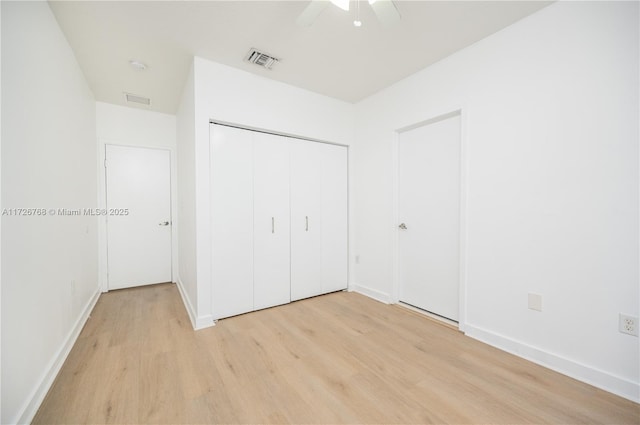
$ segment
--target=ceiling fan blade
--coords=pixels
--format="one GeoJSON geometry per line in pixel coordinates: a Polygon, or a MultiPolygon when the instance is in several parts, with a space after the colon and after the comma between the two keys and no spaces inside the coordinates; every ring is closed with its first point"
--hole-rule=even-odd
{"type": "Polygon", "coordinates": [[[368,0],[371,6],[380,22],[386,27],[392,26],[400,21],[401,19],[400,13],[392,0],[368,0]]]}
{"type": "Polygon", "coordinates": [[[296,20],[296,24],[300,26],[307,27],[312,25],[324,9],[328,6],[330,2],[326,0],[311,0],[309,4],[299,16],[296,20]]]}

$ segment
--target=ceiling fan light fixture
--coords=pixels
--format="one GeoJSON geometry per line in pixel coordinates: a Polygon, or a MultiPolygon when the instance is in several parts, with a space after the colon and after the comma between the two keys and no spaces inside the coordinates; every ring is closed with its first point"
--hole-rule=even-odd
{"type": "Polygon", "coordinates": [[[353,24],[354,24],[355,27],[360,27],[362,26],[362,22],[359,20],[354,20],[353,24]]]}
{"type": "Polygon", "coordinates": [[[390,27],[400,22],[401,16],[396,6],[392,0],[369,0],[370,5],[378,19],[384,27],[390,27]]]}
{"type": "Polygon", "coordinates": [[[346,11],[349,11],[349,6],[350,0],[330,0],[332,4],[346,11]]]}

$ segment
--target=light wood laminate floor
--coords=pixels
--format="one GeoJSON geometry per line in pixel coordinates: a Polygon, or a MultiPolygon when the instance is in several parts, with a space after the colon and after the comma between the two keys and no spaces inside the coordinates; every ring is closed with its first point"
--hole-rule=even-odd
{"type": "Polygon", "coordinates": [[[33,423],[352,423],[574,423],[640,423],[640,406],[471,339],[450,328],[401,307],[381,304],[358,294],[341,292],[219,321],[215,327],[193,332],[175,284],[165,284],[103,293],[33,423]]]}

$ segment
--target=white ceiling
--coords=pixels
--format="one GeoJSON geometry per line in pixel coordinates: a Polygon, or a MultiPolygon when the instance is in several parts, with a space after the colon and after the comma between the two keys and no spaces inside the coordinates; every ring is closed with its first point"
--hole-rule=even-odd
{"type": "Polygon", "coordinates": [[[71,46],[97,100],[125,105],[123,91],[151,98],[151,110],[175,114],[183,85],[193,56],[198,56],[345,101],[356,102],[481,39],[550,4],[544,1],[395,1],[403,20],[397,25],[386,29],[378,22],[367,1],[360,2],[362,27],[356,29],[352,23],[357,3],[351,1],[351,12],[346,12],[332,5],[326,8],[311,27],[303,28],[295,24],[296,17],[307,7],[308,1],[51,1],[51,7],[71,46]],[[271,71],[242,61],[252,46],[282,59],[271,71]],[[149,65],[145,71],[135,71],[128,63],[135,58],[149,65]]]}

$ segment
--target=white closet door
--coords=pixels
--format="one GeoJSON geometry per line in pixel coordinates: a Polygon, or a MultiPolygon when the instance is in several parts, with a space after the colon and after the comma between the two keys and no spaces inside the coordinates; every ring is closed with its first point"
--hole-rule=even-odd
{"type": "Polygon", "coordinates": [[[322,219],[322,250],[321,259],[322,293],[326,293],[346,289],[348,284],[348,162],[347,147],[323,144],[322,149],[322,219]]]}
{"type": "Polygon", "coordinates": [[[321,245],[322,223],[321,211],[322,175],[322,167],[321,158],[323,145],[302,140],[292,140],[291,145],[291,173],[290,177],[291,187],[291,300],[296,300],[322,294],[321,258],[321,245]]]}
{"type": "Polygon", "coordinates": [[[254,310],[290,302],[290,216],[289,193],[289,142],[287,138],[261,133],[254,133],[254,290],[254,310]]]}
{"type": "Polygon", "coordinates": [[[219,125],[212,125],[210,138],[211,146],[211,173],[212,251],[213,311],[215,318],[228,317],[253,310],[253,136],[251,132],[219,125]]]}

